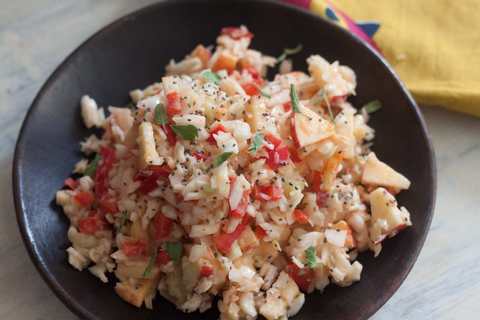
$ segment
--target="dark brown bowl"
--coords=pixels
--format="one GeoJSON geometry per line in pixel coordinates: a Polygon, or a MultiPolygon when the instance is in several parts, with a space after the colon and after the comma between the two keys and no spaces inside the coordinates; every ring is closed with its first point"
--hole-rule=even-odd
{"type": "Polygon", "coordinates": [[[374,149],[380,157],[411,179],[412,187],[398,197],[399,202],[408,208],[412,214],[413,226],[385,243],[384,250],[375,260],[370,253],[361,254],[360,260],[364,266],[362,280],[348,288],[329,286],[322,295],[318,292],[308,295],[305,305],[295,319],[366,319],[382,306],[398,288],[412,267],[422,247],[431,221],[436,189],[433,152],[421,114],[412,98],[382,57],[347,32],[305,11],[272,1],[162,1],[161,2],[122,18],[100,31],[74,51],[57,69],[42,88],[33,103],[24,122],[17,144],[13,169],[14,193],[19,227],[28,251],[39,272],[55,293],[75,314],[87,319],[179,319],[217,318],[218,314],[215,307],[205,314],[185,314],[176,310],[174,306],[160,297],[155,300],[153,311],[135,308],[124,302],[114,293],[112,282],[105,285],[86,271],[78,272],[68,265],[65,250],[69,244],[66,235],[68,222],[59,208],[54,203],[54,196],[80,157],[78,142],[89,133],[83,126],[79,111],[79,98],[86,93],[96,98],[100,105],[127,103],[129,89],[145,86],[159,79],[170,58],[180,59],[199,42],[211,45],[222,26],[246,24],[255,34],[253,47],[272,55],[280,54],[283,48],[303,44],[304,50],[294,58],[295,67],[305,69],[305,60],[310,54],[318,53],[330,60],[338,60],[354,69],[358,77],[358,94],[350,100],[357,106],[377,98],[383,102],[384,108],[373,116],[371,123],[377,133],[374,149]]]}

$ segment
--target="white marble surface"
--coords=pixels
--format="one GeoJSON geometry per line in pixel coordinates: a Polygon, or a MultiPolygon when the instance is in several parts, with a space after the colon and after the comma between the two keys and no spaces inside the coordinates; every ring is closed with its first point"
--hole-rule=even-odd
{"type": "MultiPolygon", "coordinates": [[[[2,0],[0,4],[0,129],[0,205],[3,209],[0,220],[0,319],[25,320],[76,319],[50,291],[33,267],[22,244],[16,224],[11,191],[11,164],[14,145],[23,117],[34,96],[53,69],[77,46],[99,28],[121,16],[155,1],[149,0],[61,0],[2,0]]],[[[480,120],[434,108],[423,108],[424,113],[435,145],[438,168],[438,197],[434,219],[424,248],[417,263],[405,282],[392,298],[373,318],[377,320],[388,319],[478,319],[480,308],[480,198],[478,194],[480,187],[480,120]]]]}

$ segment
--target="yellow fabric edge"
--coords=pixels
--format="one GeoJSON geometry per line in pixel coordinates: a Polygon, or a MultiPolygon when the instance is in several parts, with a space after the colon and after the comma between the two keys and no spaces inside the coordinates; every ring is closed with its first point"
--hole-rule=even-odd
{"type": "Polygon", "coordinates": [[[458,88],[453,89],[448,87],[435,84],[435,86],[429,85],[422,85],[422,83],[416,82],[413,84],[407,84],[410,90],[419,104],[433,106],[441,106],[452,111],[461,112],[480,117],[480,110],[478,107],[480,104],[480,95],[477,91],[458,88]]]}

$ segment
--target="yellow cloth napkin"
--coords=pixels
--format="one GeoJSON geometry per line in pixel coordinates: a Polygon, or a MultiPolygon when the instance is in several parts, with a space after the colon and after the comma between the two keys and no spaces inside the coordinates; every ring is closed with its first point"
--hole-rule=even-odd
{"type": "MultiPolygon", "coordinates": [[[[380,28],[373,38],[386,58],[406,84],[420,104],[444,106],[449,109],[480,116],[480,0],[473,0],[331,0],[331,4],[356,21],[372,20],[380,23],[380,28]]],[[[325,0],[310,0],[309,9],[325,17],[325,7],[329,3],[325,0]]]]}

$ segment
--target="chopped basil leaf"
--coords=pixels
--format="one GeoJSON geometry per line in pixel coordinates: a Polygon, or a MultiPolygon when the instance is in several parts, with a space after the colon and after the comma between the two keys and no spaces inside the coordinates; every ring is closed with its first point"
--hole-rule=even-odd
{"type": "Polygon", "coordinates": [[[116,226],[116,227],[120,232],[126,224],[129,217],[128,216],[128,212],[124,210],[124,211],[121,212],[121,215],[117,225],[116,226]]]}
{"type": "Polygon", "coordinates": [[[168,123],[168,118],[165,107],[163,104],[159,103],[155,108],[154,113],[154,119],[156,124],[159,125],[164,125],[168,123]]]}
{"type": "Polygon", "coordinates": [[[88,165],[84,172],[84,175],[88,175],[88,176],[92,177],[95,175],[97,167],[98,164],[101,159],[101,157],[99,153],[97,153],[94,158],[88,165]]]}
{"type": "Polygon", "coordinates": [[[253,137],[252,142],[249,148],[249,152],[254,153],[260,148],[264,141],[264,137],[262,133],[258,133],[253,137]]]}
{"type": "Polygon", "coordinates": [[[283,61],[287,58],[287,56],[296,54],[300,52],[303,48],[303,46],[304,45],[300,44],[296,46],[298,47],[292,48],[285,48],[282,54],[278,57],[276,62],[277,64],[282,62],[283,61]]]}
{"type": "Polygon", "coordinates": [[[218,167],[219,166],[229,158],[233,153],[234,152],[225,152],[221,154],[214,159],[214,164],[213,162],[214,167],[218,167]]]}
{"type": "Polygon", "coordinates": [[[309,248],[305,250],[306,263],[309,268],[313,268],[315,267],[317,263],[316,252],[315,247],[311,246],[309,248]]]}
{"type": "Polygon", "coordinates": [[[143,278],[145,278],[149,277],[155,265],[158,253],[158,249],[155,248],[154,252],[153,253],[150,257],[146,268],[145,269],[143,273],[143,278]]]}
{"type": "Polygon", "coordinates": [[[203,77],[210,82],[211,82],[218,85],[221,80],[220,76],[217,74],[209,70],[207,70],[202,73],[202,75],[203,77]]]}
{"type": "Polygon", "coordinates": [[[195,139],[198,135],[198,128],[192,125],[171,125],[172,129],[176,134],[180,136],[185,140],[189,140],[191,141],[195,139]]]}
{"type": "Polygon", "coordinates": [[[133,110],[137,109],[136,108],[136,104],[135,103],[131,101],[132,102],[129,102],[126,106],[126,108],[133,110]]]}
{"type": "Polygon", "coordinates": [[[300,112],[299,105],[299,99],[294,85],[292,83],[290,86],[290,96],[292,108],[293,112],[298,113],[300,112]]]}
{"type": "Polygon", "coordinates": [[[271,99],[271,95],[270,95],[264,91],[260,89],[259,88],[260,94],[264,97],[265,97],[269,99],[271,99]]]}
{"type": "Polygon", "coordinates": [[[181,258],[183,250],[183,247],[181,243],[179,242],[167,242],[166,245],[165,249],[171,259],[175,262],[179,262],[181,258]]]}
{"type": "Polygon", "coordinates": [[[380,101],[378,100],[373,100],[362,107],[364,108],[366,112],[370,114],[375,112],[381,109],[382,107],[382,105],[380,101]]]}

